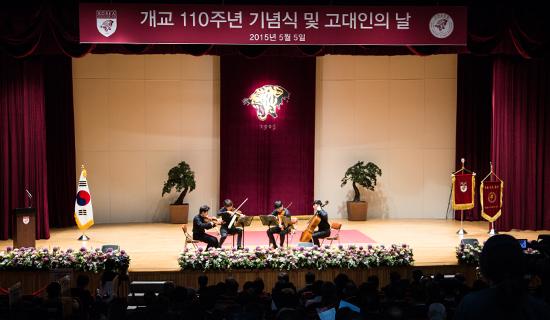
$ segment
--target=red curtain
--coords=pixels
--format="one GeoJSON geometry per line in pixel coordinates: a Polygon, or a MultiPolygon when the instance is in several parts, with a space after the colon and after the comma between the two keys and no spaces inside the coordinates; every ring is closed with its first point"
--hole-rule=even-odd
{"type": "Polygon", "coordinates": [[[315,98],[315,58],[303,58],[265,57],[250,59],[240,56],[225,56],[221,58],[220,165],[220,201],[228,197],[237,204],[246,197],[250,198],[244,208],[246,213],[250,215],[266,214],[272,210],[273,201],[282,200],[285,205],[293,201],[291,212],[302,214],[310,212],[313,198],[315,98]],[[259,120],[253,107],[242,103],[243,99],[249,97],[257,88],[267,84],[280,85],[290,93],[290,100],[283,104],[276,119],[270,116],[264,121],[259,120]]]}
{"type": "Polygon", "coordinates": [[[73,215],[74,209],[74,198],[76,185],[75,154],[75,145],[72,78],[72,61],[71,57],[55,55],[43,57],[44,79],[44,85],[46,133],[48,186],[48,198],[49,222],[51,227],[64,227],[76,225],[73,215]]]}
{"type": "MultiPolygon", "coordinates": [[[[489,170],[491,138],[492,86],[492,57],[482,57],[471,55],[459,55],[457,70],[457,107],[456,130],[456,170],[460,168],[461,164],[460,159],[465,158],[467,168],[477,173],[475,186],[479,187],[481,180],[489,170]]],[[[464,220],[479,220],[481,215],[479,192],[476,191],[475,208],[464,211],[464,220]]],[[[455,214],[455,219],[460,220],[460,213],[458,210],[455,214]]]]}
{"type": "Polygon", "coordinates": [[[43,70],[40,58],[17,60],[0,56],[0,170],[0,219],[1,223],[0,234],[0,239],[6,239],[11,236],[12,216],[12,209],[19,207],[25,207],[30,204],[26,196],[26,188],[33,194],[32,205],[37,209],[37,238],[49,238],[48,209],[48,191],[46,149],[46,133],[43,70]]]}
{"type": "Polygon", "coordinates": [[[74,123],[72,89],[72,65],[71,58],[64,56],[47,56],[15,59],[0,54],[0,239],[11,238],[12,218],[12,209],[29,205],[25,190],[28,189],[33,195],[32,206],[37,208],[37,239],[49,238],[49,227],[62,227],[74,225],[73,212],[75,185],[76,181],[75,164],[74,123]]]}
{"type": "Polygon", "coordinates": [[[542,229],[550,229],[550,112],[550,61],[517,59],[501,57],[495,60],[493,76],[493,117],[492,158],[496,166],[496,172],[504,180],[503,211],[502,217],[495,223],[500,230],[521,229],[537,230],[542,229]]]}

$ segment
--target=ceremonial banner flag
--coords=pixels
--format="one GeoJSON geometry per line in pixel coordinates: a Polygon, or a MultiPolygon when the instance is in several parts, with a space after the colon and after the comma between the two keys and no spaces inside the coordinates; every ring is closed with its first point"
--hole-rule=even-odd
{"type": "Polygon", "coordinates": [[[481,195],[482,217],[488,221],[493,222],[499,218],[501,214],[502,203],[503,181],[483,181],[481,184],[481,195]]]}
{"type": "Polygon", "coordinates": [[[475,186],[475,174],[468,174],[460,173],[452,176],[452,204],[454,210],[465,210],[474,208],[475,186]]]}
{"type": "Polygon", "coordinates": [[[78,184],[78,185],[75,203],[75,209],[74,215],[76,223],[80,230],[86,230],[94,224],[93,215],[92,203],[89,188],[87,181],[87,172],[83,166],[78,184]]]}

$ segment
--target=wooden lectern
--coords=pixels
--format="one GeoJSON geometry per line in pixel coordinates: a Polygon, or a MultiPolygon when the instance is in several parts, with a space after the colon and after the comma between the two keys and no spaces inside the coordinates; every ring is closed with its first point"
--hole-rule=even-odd
{"type": "Polygon", "coordinates": [[[17,208],[13,210],[15,218],[15,227],[13,230],[13,248],[28,247],[35,247],[36,231],[36,208],[17,208]]]}

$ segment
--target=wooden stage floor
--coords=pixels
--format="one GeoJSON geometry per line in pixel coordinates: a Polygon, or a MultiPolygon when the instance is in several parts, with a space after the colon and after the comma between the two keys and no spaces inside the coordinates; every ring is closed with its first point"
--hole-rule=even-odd
{"type": "MultiPolygon", "coordinates": [[[[122,224],[96,225],[85,233],[92,239],[86,242],[76,240],[80,235],[78,228],[51,229],[51,239],[37,241],[37,247],[51,248],[57,245],[63,249],[70,248],[79,248],[84,245],[89,248],[96,248],[106,244],[117,244],[129,253],[131,258],[130,271],[137,272],[160,271],[178,271],[177,257],[183,248],[184,236],[179,224],[153,223],[146,224],[122,224]]],[[[343,223],[342,229],[356,229],[373,239],[379,244],[397,244],[406,243],[412,247],[416,266],[456,265],[455,248],[461,239],[455,234],[460,226],[459,222],[451,220],[372,220],[361,222],[338,219],[331,219],[343,223]]],[[[468,232],[466,238],[475,238],[481,241],[487,239],[488,222],[465,222],[464,227],[468,232]]],[[[518,238],[535,239],[542,233],[550,233],[550,231],[513,231],[509,233],[518,238]]],[[[262,231],[266,229],[258,220],[254,220],[252,225],[247,230],[262,231]]],[[[1,250],[12,245],[12,240],[0,241],[1,250]]],[[[300,220],[297,229],[302,230],[306,224],[305,220],[300,220]]],[[[226,241],[232,241],[230,236],[226,241]]]]}

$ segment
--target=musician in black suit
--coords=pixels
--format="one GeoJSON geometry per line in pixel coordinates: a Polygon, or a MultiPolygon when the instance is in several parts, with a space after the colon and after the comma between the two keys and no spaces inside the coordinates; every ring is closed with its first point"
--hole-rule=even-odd
{"type": "Polygon", "coordinates": [[[207,250],[211,248],[215,248],[219,247],[219,243],[217,238],[208,234],[204,231],[215,227],[218,223],[208,218],[208,213],[210,209],[208,205],[202,205],[199,210],[199,214],[194,217],[193,222],[193,239],[196,240],[207,243],[207,250]]]}
{"type": "Polygon", "coordinates": [[[291,216],[289,209],[284,208],[282,202],[278,200],[274,202],[274,209],[270,215],[277,217],[278,223],[276,226],[271,227],[267,230],[267,234],[269,239],[269,244],[273,246],[273,248],[277,248],[277,245],[275,241],[274,234],[280,234],[280,246],[282,247],[285,241],[285,237],[291,230],[290,225],[286,226],[282,223],[282,216],[290,218],[291,216]]]}
{"type": "Polygon", "coordinates": [[[242,248],[242,242],[243,228],[235,227],[234,223],[229,229],[229,225],[232,219],[234,214],[240,215],[240,210],[236,213],[234,212],[235,210],[233,203],[229,198],[224,201],[224,207],[220,208],[218,212],[217,211],[217,216],[222,219],[222,223],[220,229],[220,247],[222,246],[228,235],[232,235],[237,234],[237,248],[240,249],[242,248]]]}
{"type": "Polygon", "coordinates": [[[315,214],[316,212],[320,219],[317,229],[312,235],[313,241],[315,245],[320,246],[319,239],[325,238],[330,236],[331,232],[330,227],[328,220],[328,214],[322,207],[323,205],[321,200],[314,200],[313,207],[315,214]]]}

